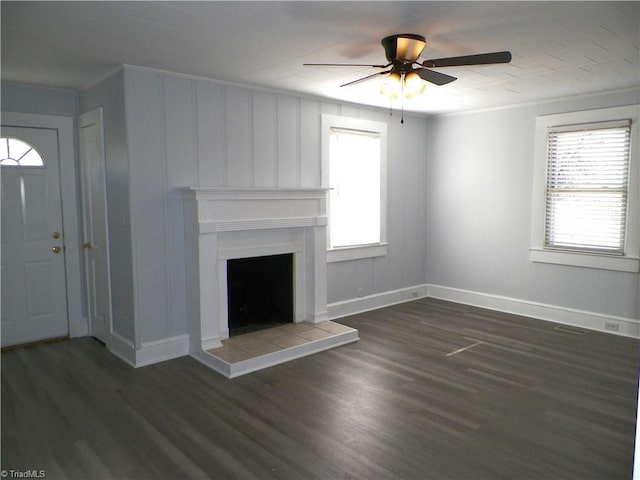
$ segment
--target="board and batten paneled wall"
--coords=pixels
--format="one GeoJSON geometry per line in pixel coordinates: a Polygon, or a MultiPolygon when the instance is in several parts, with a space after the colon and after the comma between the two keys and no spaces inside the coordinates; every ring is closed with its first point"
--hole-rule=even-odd
{"type": "Polygon", "coordinates": [[[130,170],[136,336],[137,345],[186,334],[186,302],[182,204],[176,188],[190,186],[296,187],[319,187],[321,183],[321,115],[326,113],[386,122],[388,126],[388,228],[389,254],[384,257],[334,263],[328,265],[328,303],[341,302],[424,284],[426,280],[426,210],[428,119],[415,116],[406,116],[404,125],[400,125],[400,117],[386,111],[243,87],[161,71],[125,66],[124,83],[130,170]]]}

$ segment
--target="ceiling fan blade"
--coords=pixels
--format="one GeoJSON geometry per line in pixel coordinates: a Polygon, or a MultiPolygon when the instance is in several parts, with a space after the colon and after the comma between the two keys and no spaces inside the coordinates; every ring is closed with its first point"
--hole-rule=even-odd
{"type": "Polygon", "coordinates": [[[415,69],[414,71],[424,80],[439,86],[445,85],[458,79],[455,77],[438,72],[426,69],[415,69]]]}
{"type": "Polygon", "coordinates": [[[421,65],[425,67],[431,68],[468,65],[478,65],[504,63],[509,63],[513,57],[509,51],[499,51],[501,52],[496,52],[480,54],[461,56],[427,60],[423,61],[421,65]]]}
{"type": "Polygon", "coordinates": [[[392,64],[383,65],[369,64],[357,64],[335,63],[304,63],[303,66],[320,66],[343,67],[365,67],[382,68],[386,68],[392,64]]]}
{"type": "Polygon", "coordinates": [[[377,72],[371,75],[366,76],[356,80],[340,85],[340,87],[343,87],[359,83],[367,80],[380,75],[386,74],[391,72],[391,70],[381,72],[377,72]]]}

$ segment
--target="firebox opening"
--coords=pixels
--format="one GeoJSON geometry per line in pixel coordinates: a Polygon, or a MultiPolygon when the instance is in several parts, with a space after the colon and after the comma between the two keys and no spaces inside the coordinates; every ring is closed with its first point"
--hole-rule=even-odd
{"type": "Polygon", "coordinates": [[[293,254],[272,255],[248,258],[231,259],[227,261],[227,284],[228,318],[229,335],[234,336],[283,324],[293,322],[294,317],[293,284],[293,254]]]}

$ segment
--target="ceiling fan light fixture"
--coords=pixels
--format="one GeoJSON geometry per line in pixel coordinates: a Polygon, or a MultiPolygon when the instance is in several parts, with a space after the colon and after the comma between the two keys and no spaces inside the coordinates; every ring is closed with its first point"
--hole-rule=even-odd
{"type": "Polygon", "coordinates": [[[411,72],[405,75],[404,84],[404,92],[405,98],[409,98],[408,99],[416,97],[420,95],[424,92],[426,85],[422,79],[416,72],[411,72]]]}
{"type": "Polygon", "coordinates": [[[402,96],[408,99],[415,98],[424,92],[426,85],[417,73],[413,72],[406,74],[401,74],[397,72],[391,72],[385,79],[380,88],[381,94],[392,99],[396,99],[402,96]]]}
{"type": "Polygon", "coordinates": [[[380,91],[382,95],[389,97],[393,99],[396,99],[400,96],[402,88],[401,87],[401,75],[397,72],[391,72],[385,79],[380,87],[380,91]]]}

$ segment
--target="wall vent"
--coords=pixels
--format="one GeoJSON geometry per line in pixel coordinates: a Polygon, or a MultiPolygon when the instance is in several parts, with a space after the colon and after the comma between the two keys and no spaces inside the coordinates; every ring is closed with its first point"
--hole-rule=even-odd
{"type": "Polygon", "coordinates": [[[606,321],[604,323],[604,328],[605,330],[614,331],[616,332],[619,331],[619,324],[618,322],[606,321]]]}

